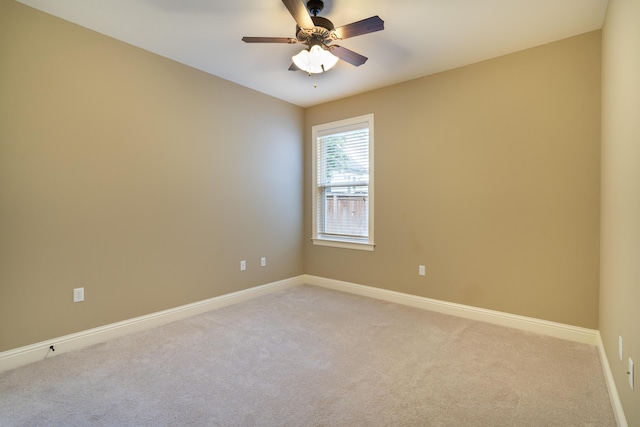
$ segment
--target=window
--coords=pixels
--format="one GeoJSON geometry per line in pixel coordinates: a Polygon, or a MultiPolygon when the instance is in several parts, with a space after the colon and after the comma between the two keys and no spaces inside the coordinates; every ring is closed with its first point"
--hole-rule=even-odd
{"type": "Polygon", "coordinates": [[[373,114],[312,127],[313,155],[313,208],[313,244],[373,251],[374,246],[373,219],[373,114]]]}

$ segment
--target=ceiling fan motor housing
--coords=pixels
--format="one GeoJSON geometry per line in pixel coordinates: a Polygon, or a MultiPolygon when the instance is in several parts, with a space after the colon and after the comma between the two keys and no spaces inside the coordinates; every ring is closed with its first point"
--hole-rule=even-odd
{"type": "Polygon", "coordinates": [[[325,18],[316,16],[312,16],[311,18],[315,26],[314,28],[310,29],[302,29],[297,25],[296,30],[297,39],[302,42],[307,42],[316,39],[322,42],[330,36],[331,32],[335,30],[333,23],[329,20],[325,18]]]}

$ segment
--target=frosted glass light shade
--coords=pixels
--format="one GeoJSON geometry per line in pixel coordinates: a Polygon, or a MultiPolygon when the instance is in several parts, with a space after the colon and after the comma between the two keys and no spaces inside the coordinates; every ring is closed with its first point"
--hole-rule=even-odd
{"type": "Polygon", "coordinates": [[[318,45],[314,45],[309,49],[303,50],[292,58],[295,65],[302,70],[311,73],[322,73],[323,71],[327,71],[335,65],[339,58],[330,53],[329,51],[324,49],[318,45]]]}

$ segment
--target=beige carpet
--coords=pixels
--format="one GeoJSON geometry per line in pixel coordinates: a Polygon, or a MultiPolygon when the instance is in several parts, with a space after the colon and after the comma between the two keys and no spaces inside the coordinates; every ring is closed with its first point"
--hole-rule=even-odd
{"type": "Polygon", "coordinates": [[[563,426],[616,426],[596,348],[585,345],[310,286],[301,286],[77,351],[68,353],[0,374],[0,425],[5,426],[563,426]]]}

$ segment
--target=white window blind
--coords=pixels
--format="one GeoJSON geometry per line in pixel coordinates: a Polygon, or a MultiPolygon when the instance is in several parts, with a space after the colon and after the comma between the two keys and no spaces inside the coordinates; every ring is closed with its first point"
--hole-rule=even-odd
{"type": "Polygon", "coordinates": [[[315,212],[314,231],[314,239],[323,240],[334,240],[358,244],[372,244],[371,179],[371,169],[372,125],[373,117],[371,115],[326,125],[314,129],[315,156],[314,197],[315,212]]]}

